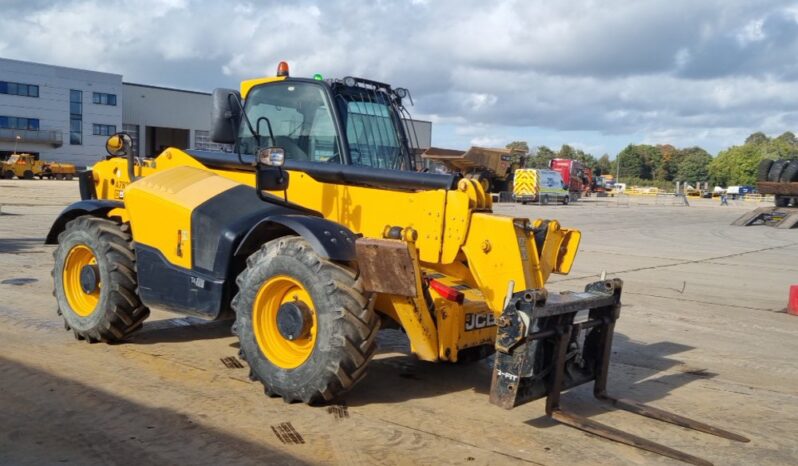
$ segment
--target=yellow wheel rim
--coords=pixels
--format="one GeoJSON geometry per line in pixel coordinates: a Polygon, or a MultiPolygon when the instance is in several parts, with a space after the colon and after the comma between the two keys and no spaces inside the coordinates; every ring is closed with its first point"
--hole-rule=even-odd
{"type": "Polygon", "coordinates": [[[318,322],[313,302],[308,292],[302,284],[293,278],[283,275],[278,275],[264,282],[258,292],[253,305],[253,313],[252,324],[256,340],[261,351],[276,366],[286,369],[292,369],[300,366],[309,358],[315,346],[318,322]],[[292,302],[304,304],[310,311],[311,320],[308,330],[294,340],[288,340],[280,332],[277,325],[277,315],[281,305],[292,302]]]}
{"type": "Polygon", "coordinates": [[[92,250],[88,246],[80,244],[73,247],[67,255],[63,271],[63,287],[68,304],[75,313],[82,317],[86,317],[93,313],[97,306],[100,296],[100,283],[96,289],[90,293],[86,293],[81,286],[80,277],[81,271],[84,266],[97,264],[96,258],[92,250]]]}

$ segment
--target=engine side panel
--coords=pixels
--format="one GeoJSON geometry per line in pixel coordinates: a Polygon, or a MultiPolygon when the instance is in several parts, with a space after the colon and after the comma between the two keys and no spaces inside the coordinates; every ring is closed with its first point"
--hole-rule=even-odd
{"type": "Polygon", "coordinates": [[[124,193],[125,205],[130,217],[133,237],[137,244],[149,246],[161,252],[169,263],[188,269],[192,268],[191,221],[193,211],[208,200],[239,185],[233,181],[216,175],[208,171],[189,167],[175,167],[140,179],[127,186],[124,193]]]}

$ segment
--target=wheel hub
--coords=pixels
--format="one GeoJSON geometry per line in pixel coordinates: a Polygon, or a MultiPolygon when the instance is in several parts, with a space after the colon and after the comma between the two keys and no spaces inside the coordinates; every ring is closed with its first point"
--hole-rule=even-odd
{"type": "Polygon", "coordinates": [[[301,301],[285,302],[279,308],[277,314],[277,327],[279,332],[286,340],[293,341],[307,336],[312,320],[310,309],[301,301]]]}
{"type": "Polygon", "coordinates": [[[100,276],[98,266],[95,264],[87,264],[82,267],[80,271],[79,282],[80,280],[80,287],[85,294],[91,294],[97,290],[100,280],[100,276]]]}

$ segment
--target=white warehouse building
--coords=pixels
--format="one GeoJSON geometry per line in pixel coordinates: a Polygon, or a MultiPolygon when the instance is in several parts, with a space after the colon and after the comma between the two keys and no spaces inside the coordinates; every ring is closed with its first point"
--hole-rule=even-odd
{"type": "Polygon", "coordinates": [[[97,159],[98,155],[103,154],[108,132],[112,133],[122,126],[122,109],[117,99],[122,93],[122,75],[66,68],[12,60],[0,59],[0,156],[4,157],[15,151],[32,153],[41,157],[84,165],[97,159]]]}
{"type": "MultiPolygon", "coordinates": [[[[0,58],[0,160],[15,152],[31,153],[39,159],[73,163],[80,167],[90,165],[106,155],[105,144],[108,135],[121,131],[129,133],[134,141],[134,151],[136,156],[154,156],[166,147],[190,148],[211,150],[222,148],[209,140],[211,97],[209,93],[122,82],[123,75],[71,68],[0,58]]],[[[420,148],[425,149],[431,146],[431,123],[427,121],[411,120],[420,148]]]]}

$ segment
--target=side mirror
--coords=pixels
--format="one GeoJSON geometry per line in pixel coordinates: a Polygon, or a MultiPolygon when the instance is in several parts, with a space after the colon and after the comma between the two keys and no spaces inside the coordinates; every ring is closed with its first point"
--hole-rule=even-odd
{"type": "Polygon", "coordinates": [[[271,147],[269,148],[263,148],[258,151],[256,165],[256,187],[259,196],[263,199],[263,191],[273,191],[286,190],[289,183],[289,173],[282,169],[285,159],[285,153],[284,149],[277,147],[271,147]]]}
{"type": "Polygon", "coordinates": [[[238,130],[242,117],[241,110],[243,106],[241,102],[241,96],[239,92],[235,90],[218,88],[213,91],[212,98],[212,105],[210,138],[213,142],[221,144],[235,144],[238,130]]]}

